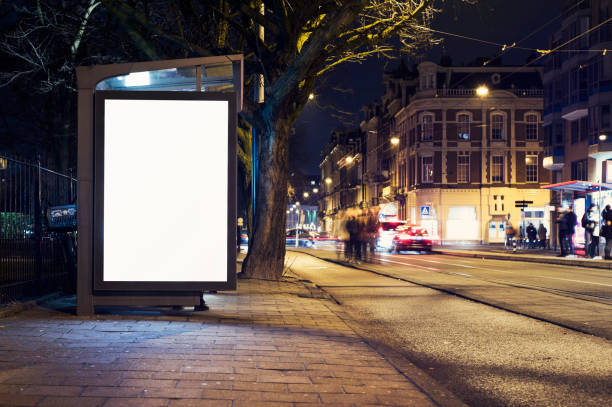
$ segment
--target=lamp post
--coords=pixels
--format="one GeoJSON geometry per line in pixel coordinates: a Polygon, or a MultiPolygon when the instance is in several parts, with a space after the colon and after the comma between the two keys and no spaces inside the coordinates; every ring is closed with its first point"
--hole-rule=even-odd
{"type": "Polygon", "coordinates": [[[296,248],[299,247],[299,223],[300,213],[298,210],[298,208],[300,204],[299,202],[296,202],[295,207],[296,205],[296,237],[295,246],[296,248]]]}

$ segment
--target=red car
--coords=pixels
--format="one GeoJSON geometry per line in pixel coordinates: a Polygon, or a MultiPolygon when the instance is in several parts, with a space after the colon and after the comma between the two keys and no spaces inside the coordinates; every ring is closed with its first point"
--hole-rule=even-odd
{"type": "Polygon", "coordinates": [[[398,253],[401,251],[417,250],[422,251],[432,251],[433,239],[428,234],[426,229],[418,225],[403,225],[405,226],[400,226],[396,229],[396,233],[392,241],[391,251],[398,253]]]}

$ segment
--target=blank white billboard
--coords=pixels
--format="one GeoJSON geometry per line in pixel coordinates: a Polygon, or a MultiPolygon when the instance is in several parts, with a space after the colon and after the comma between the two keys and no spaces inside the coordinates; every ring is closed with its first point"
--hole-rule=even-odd
{"type": "Polygon", "coordinates": [[[103,282],[227,282],[228,225],[228,102],[215,100],[156,100],[104,99],[104,159],[103,282]]]}

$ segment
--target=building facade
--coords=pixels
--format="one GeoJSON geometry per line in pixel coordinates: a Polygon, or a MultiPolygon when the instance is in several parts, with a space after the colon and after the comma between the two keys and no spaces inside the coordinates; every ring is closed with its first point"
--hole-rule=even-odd
{"type": "Polygon", "coordinates": [[[531,221],[537,227],[541,222],[550,230],[549,192],[539,187],[549,182],[549,174],[543,170],[542,98],[543,94],[540,69],[507,67],[443,67],[427,61],[418,66],[418,85],[408,104],[394,116],[394,133],[400,139],[397,166],[400,177],[396,180],[398,189],[406,198],[398,204],[400,217],[422,225],[444,241],[503,242],[505,238],[505,225],[509,221],[518,227],[531,221]],[[532,205],[525,213],[515,206],[515,201],[533,201],[532,205]]]}
{"type": "MultiPolygon", "coordinates": [[[[411,71],[402,64],[395,71],[385,74],[384,79],[387,90],[382,99],[364,109],[365,117],[361,124],[363,169],[361,202],[354,202],[354,206],[373,208],[384,218],[398,219],[422,225],[443,241],[503,242],[505,224],[509,221],[518,227],[531,221],[536,227],[542,222],[550,231],[550,192],[539,187],[550,182],[550,174],[543,169],[544,136],[542,125],[543,88],[540,68],[492,67],[453,67],[424,62],[411,71]],[[515,206],[515,201],[533,201],[524,212],[515,206]]],[[[340,157],[326,156],[321,166],[323,180],[330,162],[341,162],[340,157]]]]}
{"type": "Polygon", "coordinates": [[[328,143],[323,151],[323,159],[320,165],[321,175],[321,195],[319,199],[319,222],[321,230],[330,232],[332,236],[340,236],[342,233],[341,229],[343,220],[355,211],[365,206],[365,188],[363,183],[364,159],[362,152],[363,140],[363,135],[359,129],[343,131],[337,131],[333,132],[328,143]]]}
{"type": "MultiPolygon", "coordinates": [[[[612,24],[611,20],[612,0],[565,0],[563,6],[563,19],[559,28],[550,40],[549,48],[559,50],[548,55],[545,61],[543,78],[545,93],[543,122],[545,135],[545,148],[544,167],[551,172],[553,184],[582,181],[583,191],[560,187],[553,187],[553,204],[564,207],[574,204],[574,198],[590,197],[588,193],[589,189],[606,188],[605,184],[612,183],[612,129],[611,125],[612,93],[612,54],[606,50],[612,49],[612,24]],[[576,192],[588,192],[578,196],[576,192]]],[[[608,191],[597,196],[597,206],[612,204],[612,198],[608,191]]],[[[586,203],[580,200],[579,205],[583,209],[586,203]]]]}

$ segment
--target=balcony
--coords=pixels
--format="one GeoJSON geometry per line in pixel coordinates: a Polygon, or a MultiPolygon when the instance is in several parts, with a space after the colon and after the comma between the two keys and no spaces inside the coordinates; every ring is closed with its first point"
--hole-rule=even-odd
{"type": "Polygon", "coordinates": [[[590,158],[594,158],[600,160],[607,160],[612,159],[612,141],[605,140],[607,141],[599,141],[589,145],[588,154],[590,158]]]}
{"type": "Polygon", "coordinates": [[[564,166],[565,162],[564,149],[562,148],[556,148],[553,152],[548,151],[546,156],[544,156],[542,163],[544,169],[553,171],[556,170],[561,170],[564,166]]]}
{"type": "Polygon", "coordinates": [[[574,121],[587,116],[588,114],[588,106],[586,101],[582,101],[573,103],[563,108],[561,113],[561,117],[566,120],[570,121],[574,121]]]}

